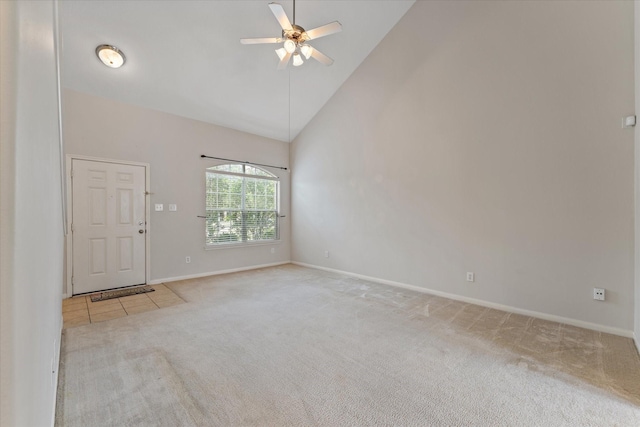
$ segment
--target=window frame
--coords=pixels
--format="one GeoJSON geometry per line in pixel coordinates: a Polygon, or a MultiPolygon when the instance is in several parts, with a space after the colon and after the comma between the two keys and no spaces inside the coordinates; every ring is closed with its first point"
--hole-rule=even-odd
{"type": "MultiPolygon", "coordinates": [[[[280,235],[280,212],[281,208],[280,203],[280,177],[261,167],[243,163],[222,163],[205,167],[205,201],[205,250],[214,250],[228,248],[279,244],[281,242],[280,235]],[[242,179],[241,210],[227,209],[229,211],[241,212],[244,218],[244,213],[259,211],[261,210],[246,210],[246,191],[247,179],[256,179],[275,182],[275,211],[267,210],[262,211],[275,212],[276,223],[275,224],[275,238],[271,239],[231,241],[230,242],[208,243],[206,234],[209,210],[207,204],[208,187],[207,182],[207,177],[209,173],[229,176],[235,176],[242,179]],[[225,165],[234,166],[241,166],[244,172],[249,167],[268,175],[252,174],[212,169],[225,165]]],[[[246,235],[242,235],[241,238],[246,238],[246,235]]]]}

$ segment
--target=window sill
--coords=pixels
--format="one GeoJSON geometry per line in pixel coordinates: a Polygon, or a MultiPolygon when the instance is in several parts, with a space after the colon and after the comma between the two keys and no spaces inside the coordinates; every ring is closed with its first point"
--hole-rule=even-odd
{"type": "Polygon", "coordinates": [[[232,249],[232,248],[236,249],[243,248],[260,246],[277,245],[281,244],[282,240],[268,240],[266,241],[255,242],[247,243],[234,243],[215,245],[205,245],[204,249],[207,251],[211,250],[232,249]]]}

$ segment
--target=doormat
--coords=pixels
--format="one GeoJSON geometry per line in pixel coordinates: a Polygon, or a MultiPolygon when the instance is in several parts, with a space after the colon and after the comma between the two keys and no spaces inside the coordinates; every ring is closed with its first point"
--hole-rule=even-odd
{"type": "Polygon", "coordinates": [[[146,293],[156,291],[149,285],[145,285],[139,287],[124,289],[109,291],[102,292],[91,295],[91,301],[95,302],[117,298],[146,293]]]}

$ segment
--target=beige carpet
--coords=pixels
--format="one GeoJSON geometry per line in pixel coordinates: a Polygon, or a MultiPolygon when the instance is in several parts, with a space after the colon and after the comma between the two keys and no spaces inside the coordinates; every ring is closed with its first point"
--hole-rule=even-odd
{"type": "Polygon", "coordinates": [[[387,425],[424,426],[640,426],[640,358],[629,339],[506,313],[315,270],[291,265],[169,284],[187,303],[161,310],[64,330],[56,426],[308,426],[387,425]]]}

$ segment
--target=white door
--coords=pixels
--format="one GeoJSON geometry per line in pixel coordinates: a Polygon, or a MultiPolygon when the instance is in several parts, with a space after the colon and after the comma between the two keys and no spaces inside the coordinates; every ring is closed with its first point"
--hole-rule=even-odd
{"type": "Polygon", "coordinates": [[[146,171],[144,166],[138,166],[114,163],[72,159],[72,223],[73,267],[72,280],[73,294],[79,294],[146,283],[145,192],[146,171]]]}

